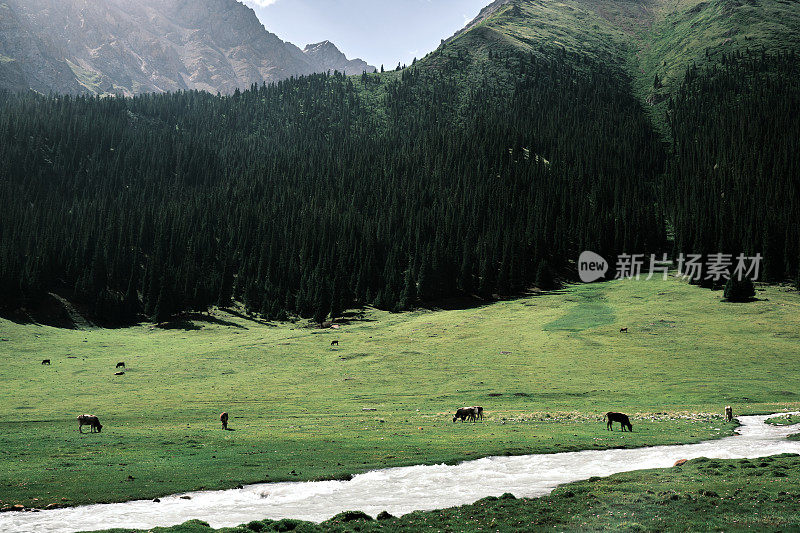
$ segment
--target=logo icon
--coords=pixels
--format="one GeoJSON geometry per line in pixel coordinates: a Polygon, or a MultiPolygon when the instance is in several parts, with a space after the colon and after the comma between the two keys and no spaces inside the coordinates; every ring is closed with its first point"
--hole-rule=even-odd
{"type": "Polygon", "coordinates": [[[579,278],[585,283],[590,283],[601,279],[608,272],[609,266],[607,261],[601,256],[591,251],[583,251],[579,257],[578,264],[579,278]]]}

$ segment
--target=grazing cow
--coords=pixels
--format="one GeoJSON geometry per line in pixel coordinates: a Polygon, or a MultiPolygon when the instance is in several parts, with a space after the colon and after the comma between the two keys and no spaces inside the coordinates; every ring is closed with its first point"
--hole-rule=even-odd
{"type": "Polygon", "coordinates": [[[483,407],[481,406],[473,406],[472,409],[474,410],[476,418],[482,420],[483,420],[483,407]]]}
{"type": "Polygon", "coordinates": [[[461,419],[463,423],[468,419],[472,421],[476,421],[477,416],[477,412],[475,407],[463,407],[458,409],[453,418],[453,422],[456,422],[457,419],[461,419]]]}
{"type": "Polygon", "coordinates": [[[622,425],[622,430],[624,433],[626,426],[628,429],[628,431],[632,432],[632,425],[627,415],[621,413],[609,412],[604,416],[604,422],[607,418],[607,429],[613,431],[613,422],[618,422],[622,425]]]}
{"type": "Polygon", "coordinates": [[[625,328],[621,328],[620,331],[622,333],[628,333],[628,327],[623,327],[625,328]]]}
{"type": "Polygon", "coordinates": [[[331,346],[339,346],[339,342],[338,340],[335,340],[331,341],[331,346]]]}
{"type": "Polygon", "coordinates": [[[733,415],[732,408],[731,406],[726,406],[724,411],[725,413],[725,420],[730,423],[733,419],[733,415]]]}
{"type": "Polygon", "coordinates": [[[220,418],[222,425],[223,430],[227,430],[228,428],[228,422],[229,416],[227,412],[223,412],[220,416],[220,418]]]}
{"type": "Polygon", "coordinates": [[[79,424],[79,432],[82,433],[82,425],[90,425],[90,432],[101,432],[103,426],[100,422],[97,416],[91,415],[81,415],[77,417],[79,424]]]}
{"type": "Polygon", "coordinates": [[[44,359],[41,364],[44,365],[51,365],[51,363],[50,359],[44,359]]]}
{"type": "Polygon", "coordinates": [[[126,366],[124,362],[119,362],[116,364],[116,368],[126,368],[126,366]]]}
{"type": "Polygon", "coordinates": [[[125,375],[125,372],[123,371],[118,371],[120,372],[115,372],[114,376],[120,376],[125,375]]]}

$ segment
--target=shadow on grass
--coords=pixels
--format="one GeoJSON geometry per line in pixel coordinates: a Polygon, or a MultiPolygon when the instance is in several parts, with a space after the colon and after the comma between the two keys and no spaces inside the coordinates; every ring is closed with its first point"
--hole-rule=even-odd
{"type": "Polygon", "coordinates": [[[343,313],[341,317],[336,318],[335,324],[340,325],[348,325],[354,323],[365,323],[374,322],[377,320],[369,318],[366,318],[364,314],[366,312],[362,311],[352,311],[343,313]]]}
{"type": "MultiPolygon", "coordinates": [[[[189,313],[181,315],[175,319],[164,323],[158,324],[157,328],[167,330],[182,329],[186,331],[195,331],[202,328],[198,323],[204,323],[230,327],[247,330],[248,328],[240,324],[212,316],[200,313],[189,313]]],[[[240,316],[227,310],[225,311],[236,316],[240,316]]]]}
{"type": "Polygon", "coordinates": [[[483,298],[477,295],[465,295],[426,302],[419,308],[432,311],[449,310],[465,310],[483,308],[499,302],[510,301],[522,299],[531,299],[549,295],[553,295],[566,294],[570,292],[569,286],[563,286],[557,289],[545,290],[533,289],[502,296],[498,295],[494,295],[490,298],[483,298]]]}
{"type": "MultiPolygon", "coordinates": [[[[254,316],[248,316],[229,308],[222,308],[222,310],[229,314],[238,318],[258,324],[263,326],[276,327],[277,326],[265,320],[257,318],[254,316]]],[[[245,329],[249,329],[243,326],[237,326],[245,329]]]]}

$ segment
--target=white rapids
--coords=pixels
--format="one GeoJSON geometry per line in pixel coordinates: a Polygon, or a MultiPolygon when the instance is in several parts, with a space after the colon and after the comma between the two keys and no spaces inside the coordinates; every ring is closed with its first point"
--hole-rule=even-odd
{"type": "Polygon", "coordinates": [[[800,454],[800,441],[790,441],[785,438],[799,430],[798,426],[772,426],[763,422],[772,415],[740,416],[736,435],[695,444],[650,447],[634,449],[591,450],[565,453],[483,458],[454,465],[411,466],[372,471],[354,477],[348,481],[294,482],[258,484],[232,490],[195,492],[161,498],[160,504],[145,500],[34,512],[8,512],[0,515],[0,531],[7,533],[65,533],[114,528],[146,529],[179,524],[191,519],[202,519],[214,527],[235,526],[252,520],[292,518],[321,522],[345,510],[361,510],[373,516],[384,510],[398,516],[417,510],[432,510],[472,503],[481,498],[510,492],[518,497],[536,497],[546,495],[559,485],[592,477],[642,469],[670,467],[678,460],[702,457],[723,459],[754,458],[786,453],[800,454]]]}

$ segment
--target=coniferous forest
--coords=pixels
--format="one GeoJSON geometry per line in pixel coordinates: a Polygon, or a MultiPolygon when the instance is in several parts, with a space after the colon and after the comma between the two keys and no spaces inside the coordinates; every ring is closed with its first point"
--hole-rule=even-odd
{"type": "Polygon", "coordinates": [[[465,82],[458,69],[410,68],[396,74],[314,75],[222,96],[196,92],[116,98],[0,94],[0,303],[3,312],[35,304],[51,292],[70,298],[110,325],[144,317],[162,322],[179,312],[240,303],[272,320],[296,316],[322,321],[356,305],[401,310],[462,294],[484,298],[514,294],[536,284],[550,289],[554,278],[571,279],[577,254],[588,248],[606,257],[630,251],[761,251],[771,280],[797,275],[800,240],[798,189],[798,64],[795,55],[732,54],[714,69],[691,69],[668,109],[672,143],[660,139],[647,113],[620,71],[563,54],[547,59],[532,55],[494,54],[491,68],[465,82]]]}
{"type": "Polygon", "coordinates": [[[675,249],[680,250],[695,250],[699,253],[760,253],[765,257],[760,279],[773,282],[796,277],[800,260],[800,115],[800,63],[795,53],[771,55],[760,52],[725,54],[717,65],[702,69],[690,68],[670,108],[669,121],[674,141],[674,154],[664,180],[663,201],[668,218],[675,226],[675,249]]]}

